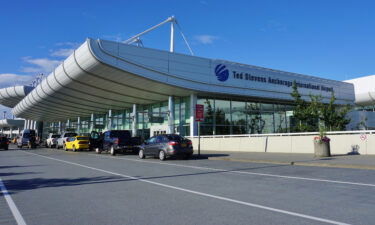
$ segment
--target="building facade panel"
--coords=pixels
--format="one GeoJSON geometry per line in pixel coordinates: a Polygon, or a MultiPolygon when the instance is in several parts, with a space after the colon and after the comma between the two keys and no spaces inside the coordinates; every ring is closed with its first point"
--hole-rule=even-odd
{"type": "Polygon", "coordinates": [[[14,115],[29,119],[49,122],[45,129],[56,130],[56,124],[64,124],[65,128],[75,129],[81,132],[88,132],[92,129],[100,131],[107,129],[123,129],[132,130],[145,137],[174,128],[174,132],[186,135],[196,135],[197,131],[194,119],[195,97],[198,104],[203,104],[205,108],[205,119],[201,124],[202,135],[243,134],[288,132],[293,124],[293,110],[291,93],[292,83],[296,82],[300,92],[306,100],[310,94],[321,95],[327,103],[334,91],[338,104],[354,104],[354,88],[352,84],[320,78],[220,60],[210,59],[133,46],[110,41],[88,39],[80,47],[59,66],[40,84],[18,103],[13,110],[14,115]],[[133,115],[133,106],[138,111],[133,115]],[[173,109],[174,117],[168,109],[173,109]]]}

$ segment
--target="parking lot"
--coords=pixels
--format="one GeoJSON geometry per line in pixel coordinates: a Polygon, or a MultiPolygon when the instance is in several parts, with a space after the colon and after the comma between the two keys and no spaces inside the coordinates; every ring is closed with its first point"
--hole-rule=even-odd
{"type": "Polygon", "coordinates": [[[261,163],[238,162],[202,159],[160,161],[152,158],[141,160],[137,155],[127,154],[112,156],[108,154],[96,154],[92,152],[68,152],[61,150],[42,148],[31,150],[19,150],[12,146],[10,151],[0,151],[0,184],[3,195],[0,199],[0,224],[162,224],[372,224],[375,219],[373,208],[375,201],[375,176],[373,170],[368,170],[280,165],[261,163]]]}

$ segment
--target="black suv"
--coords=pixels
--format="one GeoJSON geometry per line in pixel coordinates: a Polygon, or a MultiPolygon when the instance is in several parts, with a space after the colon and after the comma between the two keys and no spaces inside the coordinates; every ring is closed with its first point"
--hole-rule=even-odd
{"type": "Polygon", "coordinates": [[[135,153],[138,153],[138,150],[141,143],[141,138],[137,137],[131,137],[130,131],[126,130],[109,130],[100,135],[98,132],[93,131],[90,136],[90,148],[95,150],[98,154],[104,151],[110,152],[111,155],[115,155],[117,152],[121,151],[123,152],[127,150],[131,150],[135,153]]]}
{"type": "Polygon", "coordinates": [[[153,156],[159,157],[160,160],[165,160],[169,156],[184,156],[185,159],[189,159],[193,154],[193,150],[192,141],[183,137],[179,135],[173,134],[163,134],[165,135],[160,135],[152,137],[144,142],[141,146],[139,152],[139,157],[142,159],[148,156],[153,156]]]}
{"type": "Polygon", "coordinates": [[[0,137],[0,149],[8,150],[9,144],[10,143],[8,138],[6,137],[0,137]]]}

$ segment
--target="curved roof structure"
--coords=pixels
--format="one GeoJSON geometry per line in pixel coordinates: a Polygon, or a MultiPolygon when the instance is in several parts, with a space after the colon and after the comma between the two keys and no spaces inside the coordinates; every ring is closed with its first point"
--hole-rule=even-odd
{"type": "Polygon", "coordinates": [[[350,80],[344,81],[346,82],[354,84],[355,94],[355,102],[357,105],[366,106],[375,105],[375,85],[374,87],[375,81],[375,75],[369,75],[371,76],[367,76],[350,80]]]}
{"type": "Polygon", "coordinates": [[[10,119],[2,119],[4,120],[0,120],[0,128],[5,127],[23,127],[24,123],[24,120],[10,119]]]}
{"type": "Polygon", "coordinates": [[[169,96],[187,96],[192,93],[203,93],[217,95],[234,95],[244,97],[274,99],[291,101],[291,83],[295,79],[301,87],[300,93],[307,98],[309,94],[321,94],[325,100],[329,100],[331,95],[330,91],[334,91],[339,103],[352,103],[354,99],[352,84],[309,76],[246,65],[220,60],[214,60],[153,49],[138,47],[117,42],[87,39],[82,45],[20,102],[13,108],[13,114],[19,117],[35,120],[54,121],[81,116],[88,116],[92,113],[103,113],[112,110],[128,108],[135,104],[148,104],[167,100],[169,96]]]}
{"type": "MultiPolygon", "coordinates": [[[[70,118],[80,116],[88,116],[92,113],[97,113],[106,112],[110,109],[116,110],[130,107],[134,104],[146,104],[167,100],[169,95],[179,96],[183,96],[189,93],[186,88],[179,88],[164,84],[160,80],[166,81],[168,77],[160,78],[156,72],[144,67],[130,63],[122,59],[107,53],[105,49],[101,46],[104,42],[88,39],[80,47],[59,66],[13,109],[13,114],[19,117],[36,120],[56,120],[70,118]],[[133,74],[140,70],[146,75],[144,77],[133,74]]],[[[115,42],[107,42],[109,43],[119,45],[115,42]]]]}
{"type": "Polygon", "coordinates": [[[33,90],[33,87],[29,86],[15,86],[11,87],[5,88],[0,89],[0,105],[4,105],[4,106],[12,108],[18,104],[23,98],[33,90]]]}

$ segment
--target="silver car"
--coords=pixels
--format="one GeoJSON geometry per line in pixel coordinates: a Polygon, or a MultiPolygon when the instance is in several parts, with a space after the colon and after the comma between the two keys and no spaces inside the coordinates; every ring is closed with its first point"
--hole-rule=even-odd
{"type": "Polygon", "coordinates": [[[50,133],[46,141],[46,143],[47,147],[51,148],[56,146],[57,143],[57,139],[60,138],[61,135],[57,134],[54,134],[50,133]]]}

